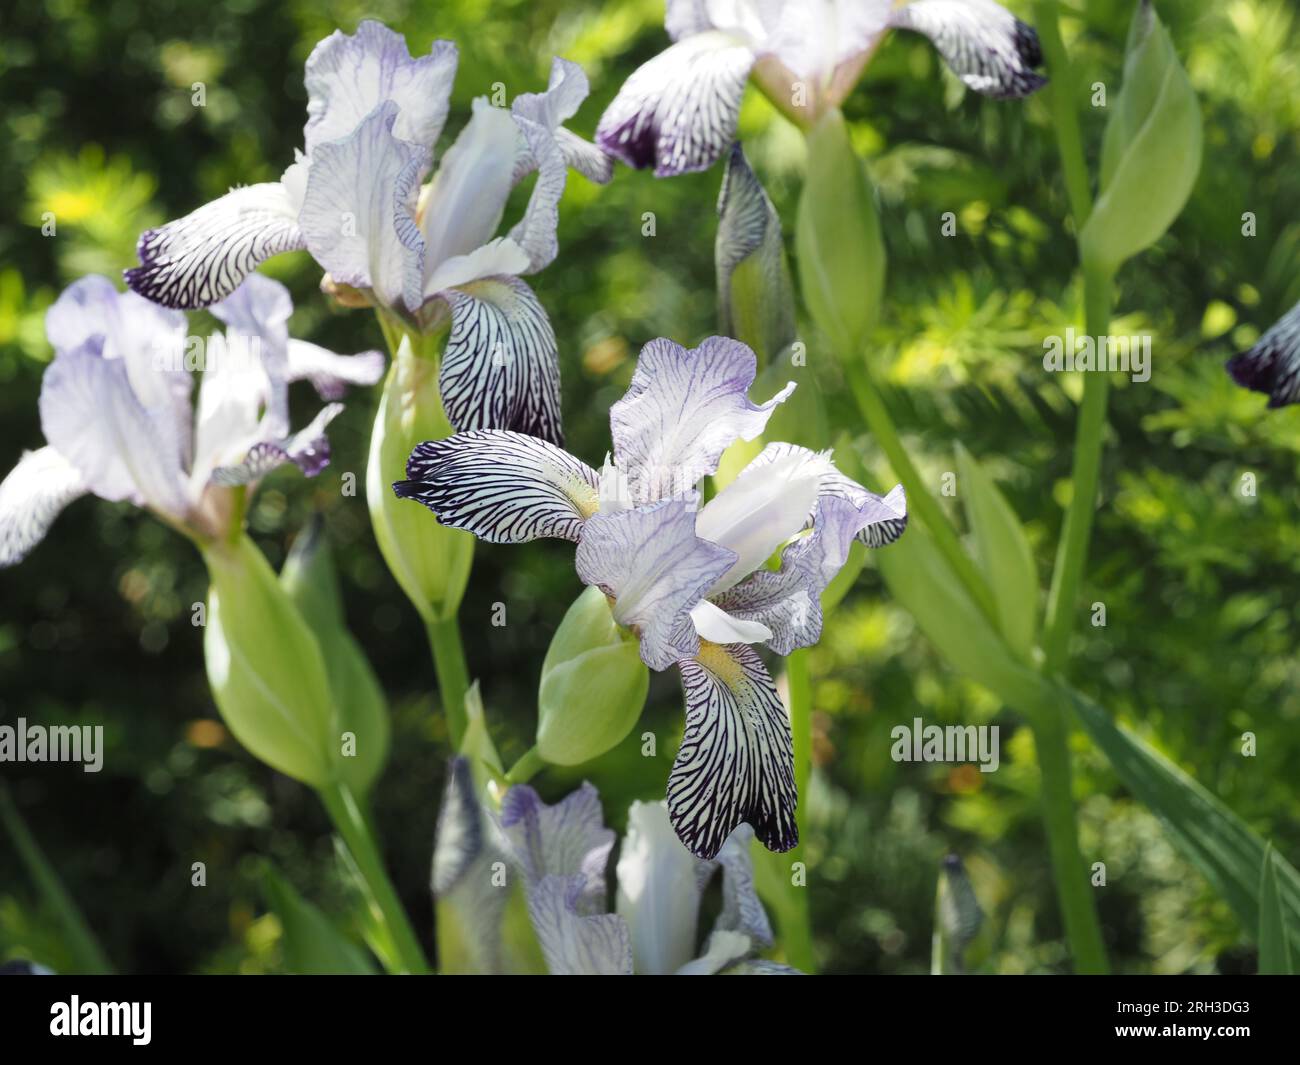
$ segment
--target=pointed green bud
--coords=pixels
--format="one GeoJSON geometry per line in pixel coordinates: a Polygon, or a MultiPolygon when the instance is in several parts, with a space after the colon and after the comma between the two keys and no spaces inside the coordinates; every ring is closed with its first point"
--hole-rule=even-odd
{"type": "Polygon", "coordinates": [[[798,207],[796,239],[800,284],[804,303],[816,324],[832,342],[841,358],[860,359],[868,336],[878,323],[886,269],[886,255],[872,186],[860,159],[855,153],[841,112],[832,109],[820,118],[807,135],[807,172],[798,207]]]}
{"type": "Polygon", "coordinates": [[[333,749],[341,777],[358,797],[366,794],[387,758],[390,734],[389,710],[385,695],[363,651],[346,626],[336,573],[320,516],[316,515],[294,542],[279,579],[314,634],[323,654],[332,692],[334,710],[333,749]]]}
{"type": "Polygon", "coordinates": [[[1083,259],[1088,265],[1112,274],[1123,262],[1152,245],[1166,232],[1183,209],[1196,182],[1201,163],[1203,132],[1199,102],[1167,32],[1149,0],[1141,0],[1133,18],[1127,45],[1123,86],[1110,114],[1104,138],[1098,200],[1079,237],[1083,259]]]}
{"type": "Polygon", "coordinates": [[[327,670],[316,638],[259,550],[245,535],[237,541],[212,543],[203,548],[211,582],[204,640],[205,660],[210,687],[223,719],[236,739],[258,759],[291,777],[319,789],[334,778],[335,717],[327,670]]]}
{"type": "MultiPolygon", "coordinates": [[[[406,463],[416,444],[451,435],[452,429],[444,413],[438,386],[438,359],[413,349],[409,335],[402,339],[389,370],[373,429],[367,473],[366,491],[373,529],[385,562],[426,623],[454,617],[463,596],[472,563],[474,539],[471,534],[440,525],[422,508],[395,496],[391,484],[406,478],[406,463]]],[[[422,338],[421,348],[439,339],[422,338]]]]}
{"type": "Polygon", "coordinates": [[[573,602],[556,632],[543,664],[539,695],[538,753],[548,763],[571,766],[592,760],[615,746],[628,734],[640,716],[648,692],[649,670],[640,659],[638,638],[615,622],[606,597],[598,588],[589,587],[573,602]]]}

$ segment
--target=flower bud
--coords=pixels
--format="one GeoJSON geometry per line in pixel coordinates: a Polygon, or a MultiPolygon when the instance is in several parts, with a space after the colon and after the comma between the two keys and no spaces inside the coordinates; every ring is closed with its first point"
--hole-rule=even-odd
{"type": "Polygon", "coordinates": [[[844,120],[839,110],[830,110],[818,120],[807,136],[807,172],[798,207],[796,241],[801,289],[809,313],[843,358],[860,358],[866,339],[878,321],[886,268],[886,257],[872,187],[863,166],[853,149],[844,120]]]}
{"type": "Polygon", "coordinates": [[[615,623],[606,598],[598,588],[588,587],[571,605],[554,636],[543,664],[539,693],[538,753],[548,763],[571,766],[591,760],[611,749],[625,737],[639,718],[648,692],[649,672],[640,657],[637,637],[615,623]]]}
{"type": "Polygon", "coordinates": [[[1153,244],[1165,233],[1187,203],[1199,171],[1202,152],[1202,121],[1198,100],[1165,29],[1148,0],[1141,0],[1128,37],[1122,90],[1110,115],[1104,136],[1099,197],[1079,237],[1084,264],[1113,273],[1124,261],[1153,244]]]}
{"type": "Polygon", "coordinates": [[[211,582],[204,640],[205,660],[210,687],[220,713],[235,738],[259,760],[293,778],[318,788],[333,780],[334,711],[326,665],[318,642],[259,550],[246,536],[237,541],[212,543],[203,548],[211,582]]]}
{"type": "Polygon", "coordinates": [[[385,695],[361,647],[346,626],[336,573],[319,514],[315,516],[294,542],[279,579],[314,634],[322,652],[333,697],[334,719],[331,744],[339,774],[357,796],[365,795],[387,759],[390,734],[389,711],[385,695]]]}
{"type": "Polygon", "coordinates": [[[431,519],[428,511],[394,495],[390,485],[406,477],[406,463],[414,447],[424,441],[446,437],[453,431],[443,410],[438,385],[438,360],[414,353],[409,336],[403,338],[390,367],[373,428],[367,474],[367,499],[375,536],[388,567],[427,624],[454,617],[463,596],[472,563],[474,539],[471,534],[446,527],[431,519]]]}

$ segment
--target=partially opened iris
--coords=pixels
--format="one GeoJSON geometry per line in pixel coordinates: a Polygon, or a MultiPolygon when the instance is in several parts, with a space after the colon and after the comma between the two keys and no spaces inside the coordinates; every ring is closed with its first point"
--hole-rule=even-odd
{"type": "Polygon", "coordinates": [[[242,187],[140,238],[140,266],[125,273],[132,289],[167,307],[191,308],[209,305],[228,295],[258,264],[281,252],[306,249],[328,274],[324,285],[347,303],[371,304],[407,328],[427,331],[451,322],[439,379],[446,412],[456,428],[505,427],[559,440],[559,375],[555,338],[546,313],[521,276],[538,272],[557,256],[557,207],[570,165],[599,182],[609,178],[609,160],[601,151],[561,127],[589,92],[582,69],[557,57],[546,93],[519,95],[507,111],[476,99],[472,115],[427,185],[435,145],[446,121],[458,57],[453,43],[437,40],[426,57],[411,58],[403,37],[369,20],[350,36],[338,31],[318,44],[307,61],[308,120],[304,130],[305,148],[278,181],[242,187]],[[497,235],[512,188],[535,172],[537,176],[524,216],[503,235],[497,235]]]}
{"type": "Polygon", "coordinates": [[[916,31],[930,38],[952,70],[972,89],[996,98],[1025,97],[1046,82],[1032,69],[1042,62],[1036,32],[992,0],[917,0],[897,6],[893,0],[668,0],[665,24],[673,45],[637,69],[624,85],[599,122],[596,139],[605,150],[635,168],[654,167],[657,175],[666,176],[708,168],[733,143],[745,85],[751,76],[779,108],[800,122],[810,123],[842,101],[853,88],[869,58],[892,28],[916,31]]]}
{"type": "Polygon", "coordinates": [[[701,858],[713,858],[736,826],[747,821],[768,848],[785,851],[797,844],[793,760],[788,715],[755,644],[783,654],[816,642],[823,627],[819,594],[842,567],[854,538],[874,547],[894,541],[906,526],[906,509],[901,486],[882,499],[838,472],[828,456],[787,444],[769,444],[734,482],[701,507],[700,481],[716,471],[723,451],[737,439],[754,440],[793,384],[760,405],[747,396],[757,371],[753,351],[733,339],[711,338],[692,351],[662,339],[643,348],[628,394],[611,408],[613,451],[600,472],[547,442],[504,430],[462,433],[416,446],[396,493],[428,505],[441,522],[497,543],[519,543],[545,536],[575,540],[578,576],[608,596],[615,620],[638,635],[642,660],[653,669],[679,668],[686,694],[686,731],[668,782],[668,806],[673,825],[685,845],[701,858]],[[779,569],[764,566],[781,549],[779,569]]]}

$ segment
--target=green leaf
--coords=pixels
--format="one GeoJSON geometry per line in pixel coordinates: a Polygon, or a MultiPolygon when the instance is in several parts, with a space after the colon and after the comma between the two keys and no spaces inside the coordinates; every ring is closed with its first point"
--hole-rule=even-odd
{"type": "Polygon", "coordinates": [[[1033,647],[1038,611],[1039,584],[1031,549],[1019,520],[1001,492],[969,453],[959,443],[957,450],[961,494],[974,536],[978,560],[994,594],[1001,630],[1011,648],[1026,658],[1033,647]]]}
{"type": "Polygon", "coordinates": [[[329,679],[335,714],[332,749],[341,776],[358,796],[365,795],[387,759],[390,737],[390,715],[386,697],[361,647],[346,626],[337,578],[320,517],[316,515],[294,542],[279,579],[320,644],[329,679]],[[344,734],[352,734],[345,743],[344,734]]]}
{"type": "Polygon", "coordinates": [[[376,970],[370,959],[359,947],[340,933],[320,909],[303,897],[267,863],[263,871],[262,886],[268,904],[279,920],[283,931],[284,962],[287,969],[294,974],[323,975],[372,975],[376,970]]]}
{"type": "Polygon", "coordinates": [[[1260,878],[1259,905],[1260,915],[1258,941],[1259,952],[1258,973],[1262,975],[1295,975],[1296,971],[1286,931],[1287,925],[1278,887],[1278,858],[1270,843],[1266,847],[1260,878]]]}
{"type": "MultiPolygon", "coordinates": [[[[1085,731],[1106,756],[1117,775],[1130,792],[1159,818],[1175,846],[1205,877],[1235,913],[1246,931],[1253,934],[1261,928],[1260,874],[1266,850],[1266,842],[1208,790],[1130,731],[1113,723],[1105,711],[1075,691],[1065,693],[1085,731]]],[[[1286,918],[1289,948],[1293,955],[1300,946],[1300,872],[1276,854],[1272,861],[1279,909],[1286,918]]]]}
{"type": "Polygon", "coordinates": [[[92,930],[24,822],[5,785],[0,781],[0,821],[13,843],[16,852],[42,897],[57,917],[62,929],[64,944],[72,958],[76,974],[112,974],[113,968],[92,930]]]}
{"type": "Polygon", "coordinates": [[[842,114],[836,109],[824,114],[807,136],[808,161],[806,177],[798,204],[796,238],[801,294],[809,313],[843,358],[859,358],[867,337],[878,322],[886,269],[886,257],[873,190],[861,161],[854,152],[842,114]]]}

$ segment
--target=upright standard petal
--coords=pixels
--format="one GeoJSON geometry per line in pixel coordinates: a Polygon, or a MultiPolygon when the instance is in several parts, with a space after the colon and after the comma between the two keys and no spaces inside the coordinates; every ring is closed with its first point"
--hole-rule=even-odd
{"type": "Polygon", "coordinates": [[[576,879],[579,883],[577,891],[566,891],[566,899],[580,915],[605,912],[605,869],[616,837],[613,831],[605,827],[598,793],[592,785],[585,783],[553,806],[543,803],[533,788],[526,786],[511,787],[502,803],[499,825],[517,863],[523,870],[531,890],[546,876],[559,876],[576,879]]]}
{"type": "Polygon", "coordinates": [[[180,219],[143,233],[136,249],[141,265],[123,273],[128,286],[145,298],[170,308],[193,309],[209,306],[231,294],[262,262],[280,253],[303,249],[306,245],[298,224],[298,206],[283,183],[271,182],[237,188],[180,219]]]}
{"type": "Polygon", "coordinates": [[[521,543],[545,536],[578,541],[584,521],[597,509],[597,474],[590,467],[552,444],[521,433],[498,430],[477,430],[417,445],[407,464],[408,479],[392,486],[399,497],[413,499],[427,506],[442,524],[466,530],[492,543],[521,543]]]}
{"type": "Polygon", "coordinates": [[[738,438],[751,440],[761,434],[774,408],[794,390],[793,382],[765,404],[755,405],[747,396],[756,374],[756,357],[743,343],[721,337],[711,337],[693,350],[661,338],[643,346],[628,393],[611,407],[611,428],[618,464],[627,472],[634,498],[640,503],[670,497],[693,489],[700,479],[715,472],[723,451],[738,438]]]}
{"type": "Polygon", "coordinates": [[[43,539],[52,523],[66,506],[87,491],[80,474],[54,448],[47,446],[33,452],[25,452],[15,467],[0,484],[0,568],[17,564],[43,539]]]}
{"type": "Polygon", "coordinates": [[[516,277],[499,277],[480,280],[442,293],[451,308],[452,324],[439,372],[440,389],[447,417],[458,431],[492,428],[516,430],[561,445],[563,441],[560,406],[560,377],[557,343],[546,312],[527,285],[516,277]]]}
{"type": "Polygon", "coordinates": [[[459,56],[454,42],[435,40],[428,55],[412,59],[404,37],[377,21],[363,20],[351,37],[338,30],[317,44],[306,62],[304,79],[308,95],[308,120],[303,131],[308,155],[319,145],[347,137],[377,107],[389,99],[398,105],[398,115],[392,131],[397,138],[430,148],[437,142],[447,115],[459,56]]]}
{"type": "Polygon", "coordinates": [[[638,170],[653,165],[657,176],[668,176],[709,168],[734,139],[744,88],[756,54],[740,37],[708,30],[682,39],[632,73],[600,120],[596,134],[597,143],[610,154],[638,170]]]}
{"type": "Polygon", "coordinates": [[[616,911],[629,927],[635,971],[640,975],[672,974],[694,957],[700,904],[711,868],[686,850],[674,834],[664,802],[633,802],[628,815],[628,825],[617,866],[616,911]]]}
{"type": "Polygon", "coordinates": [[[999,99],[1020,98],[1030,95],[1046,84],[1047,79],[1033,70],[1044,62],[1036,31],[993,0],[915,0],[894,11],[891,22],[895,27],[919,32],[930,38],[951,69],[969,87],[985,95],[999,99]]]}
{"type": "Polygon", "coordinates": [[[537,272],[553,261],[558,253],[558,205],[564,191],[567,177],[567,165],[561,148],[552,131],[541,123],[516,114],[515,119],[524,137],[537,170],[537,176],[524,216],[510,231],[509,236],[529,257],[528,272],[537,272]]]}
{"type": "Polygon", "coordinates": [[[1235,382],[1245,388],[1267,394],[1269,398],[1268,407],[1274,409],[1295,403],[1300,396],[1300,302],[1264,333],[1250,349],[1234,356],[1225,366],[1235,382]]]}
{"type": "Polygon", "coordinates": [[[708,587],[735,562],[735,553],[696,536],[694,501],[668,500],[654,505],[612,514],[595,514],[584,525],[576,554],[576,566],[582,582],[598,587],[614,600],[613,616],[619,623],[639,633],[642,659],[650,668],[663,671],[679,659],[693,655],[700,644],[689,615],[708,587]]]}
{"type": "Polygon", "coordinates": [[[294,310],[288,288],[278,282],[255,272],[227,298],[211,307],[211,313],[227,325],[224,350],[228,357],[244,360],[251,371],[259,367],[264,372],[269,437],[283,437],[289,433],[289,420],[287,351],[289,338],[288,321],[294,310]]]}
{"type": "MultiPolygon", "coordinates": [[[[512,103],[512,110],[517,118],[539,124],[554,137],[567,166],[577,170],[590,180],[601,184],[609,182],[612,175],[612,160],[603,150],[564,128],[562,124],[574,115],[589,92],[589,82],[581,66],[556,56],[553,60],[546,92],[521,94],[512,103]]],[[[524,174],[536,167],[539,161],[530,146],[530,151],[524,162],[524,174]]],[[[523,175],[517,171],[516,180],[523,175]]]]}
{"type": "Polygon", "coordinates": [[[750,646],[703,643],[697,656],[679,661],[685,693],[687,712],[684,737],[669,778],[667,800],[673,826],[685,846],[700,858],[715,859],[732,830],[745,821],[754,827],[758,839],[772,851],[787,851],[797,845],[796,793],[791,732],[787,713],[773,682],[757,653],[750,646]]]}
{"type": "Polygon", "coordinates": [[[347,138],[319,146],[314,152],[299,220],[307,248],[335,282],[361,289],[372,289],[381,305],[399,306],[416,236],[414,211],[417,189],[430,161],[430,149],[394,137],[393,128],[399,111],[396,103],[388,101],[378,107],[347,138]]]}
{"type": "Polygon", "coordinates": [[[586,886],[581,875],[568,877],[549,875],[527,893],[529,915],[551,975],[631,975],[633,971],[632,954],[627,926],[621,917],[613,914],[582,914],[578,908],[586,886]]]}

